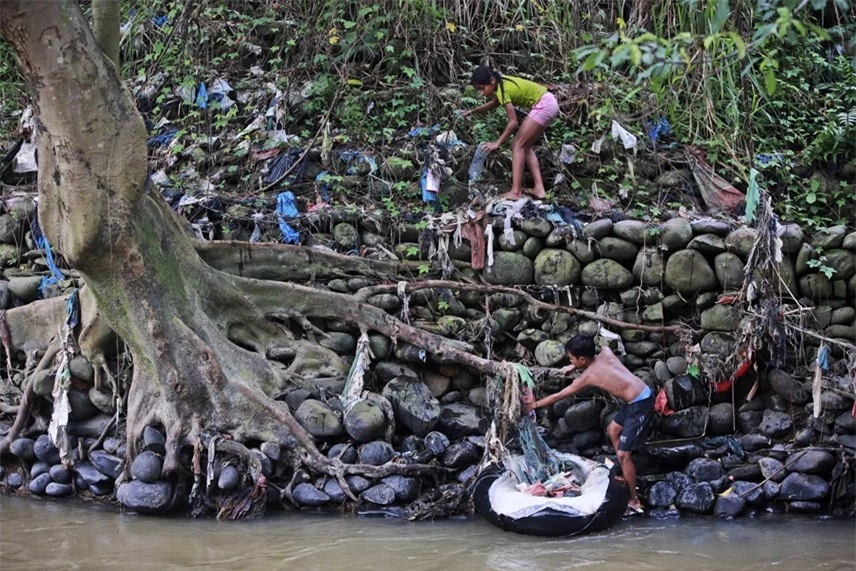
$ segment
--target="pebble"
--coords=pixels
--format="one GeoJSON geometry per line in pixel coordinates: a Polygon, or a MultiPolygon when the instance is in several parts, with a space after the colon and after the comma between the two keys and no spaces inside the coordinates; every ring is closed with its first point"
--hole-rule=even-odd
{"type": "Polygon", "coordinates": [[[229,491],[234,489],[240,484],[240,474],[236,467],[230,464],[223,467],[220,471],[218,478],[218,486],[220,490],[229,491]]]}
{"type": "Polygon", "coordinates": [[[64,497],[68,496],[72,494],[74,490],[72,486],[68,484],[52,482],[46,486],[45,494],[51,497],[64,497]]]}
{"type": "Polygon", "coordinates": [[[10,449],[11,453],[27,462],[33,462],[36,457],[34,451],[35,440],[28,438],[18,438],[11,442],[10,449]]]}
{"type": "Polygon", "coordinates": [[[51,440],[49,435],[44,434],[38,437],[34,445],[34,451],[35,455],[38,459],[51,465],[59,463],[60,459],[59,451],[51,440]]]}
{"type": "Polygon", "coordinates": [[[165,438],[161,432],[152,426],[148,426],[144,429],[143,434],[144,448],[158,454],[163,455],[166,453],[165,444],[165,438]]]}
{"type": "Polygon", "coordinates": [[[44,495],[47,487],[52,481],[50,475],[47,473],[43,473],[30,481],[28,488],[31,493],[39,496],[44,495]]]}
{"type": "Polygon", "coordinates": [[[71,484],[73,480],[73,472],[67,469],[60,464],[50,467],[49,473],[53,481],[59,484],[71,484]]]}
{"type": "Polygon", "coordinates": [[[160,478],[163,464],[161,458],[153,452],[146,450],[136,457],[131,467],[131,473],[132,477],[147,483],[154,483],[160,478]]]}

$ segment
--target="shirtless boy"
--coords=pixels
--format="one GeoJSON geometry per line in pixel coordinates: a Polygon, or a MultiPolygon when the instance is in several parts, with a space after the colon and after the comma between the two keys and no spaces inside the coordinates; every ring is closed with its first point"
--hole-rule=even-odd
{"type": "Polygon", "coordinates": [[[623,365],[608,347],[602,347],[598,355],[592,336],[579,334],[569,340],[564,347],[572,364],[562,369],[565,374],[577,368],[584,373],[562,390],[531,403],[525,404],[526,410],[548,406],[587,387],[595,387],[603,390],[624,402],[617,414],[607,427],[608,434],[615,449],[629,493],[627,515],[642,513],[642,507],[636,492],[636,475],[635,466],[631,458],[631,452],[644,444],[649,425],[648,421],[654,409],[655,397],[650,388],[623,365]]]}

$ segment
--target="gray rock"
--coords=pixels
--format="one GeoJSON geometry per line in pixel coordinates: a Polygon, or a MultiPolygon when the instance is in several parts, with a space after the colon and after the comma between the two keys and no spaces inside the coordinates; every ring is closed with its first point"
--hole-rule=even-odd
{"type": "Polygon", "coordinates": [[[757,411],[742,411],[738,413],[738,427],[741,432],[748,433],[758,430],[763,417],[762,413],[757,411]]]}
{"type": "Polygon", "coordinates": [[[852,434],[856,433],[856,418],[854,418],[850,411],[845,411],[836,417],[835,424],[835,431],[840,434],[852,434]]]}
{"type": "Polygon", "coordinates": [[[81,421],[91,418],[100,412],[98,408],[90,401],[87,390],[72,388],[67,393],[71,411],[69,416],[70,420],[81,421]]]}
{"type": "Polygon", "coordinates": [[[799,287],[802,294],[814,300],[827,300],[833,296],[833,288],[832,283],[825,275],[814,273],[802,276],[799,280],[799,287]]]}
{"type": "Polygon", "coordinates": [[[629,262],[636,259],[639,249],[635,244],[624,239],[608,236],[597,241],[594,246],[595,252],[601,257],[614,260],[620,262],[629,262]]]}
{"type": "Polygon", "coordinates": [[[331,447],[327,454],[328,458],[338,458],[342,463],[349,464],[356,463],[358,459],[357,450],[351,443],[339,443],[331,447]]]}
{"type": "Polygon", "coordinates": [[[658,481],[650,488],[648,496],[648,505],[651,507],[667,507],[675,503],[677,496],[677,492],[673,486],[667,481],[658,481]]]}
{"type": "Polygon", "coordinates": [[[579,283],[583,265],[568,251],[559,249],[543,249],[536,255],[534,263],[534,280],[537,285],[555,285],[560,286],[571,285],[579,283]]]}
{"type": "Polygon", "coordinates": [[[10,213],[6,213],[0,216],[0,243],[16,245],[23,237],[18,235],[21,229],[22,221],[19,217],[10,213]]]}
{"type": "Polygon", "coordinates": [[[662,251],[656,248],[649,247],[640,249],[636,257],[633,267],[632,273],[634,278],[644,287],[660,286],[663,281],[664,273],[664,260],[662,251]]]}
{"type": "Polygon", "coordinates": [[[281,452],[280,445],[275,442],[263,442],[260,446],[260,451],[267,457],[272,461],[276,462],[280,460],[281,456],[281,452]]]}
{"type": "Polygon", "coordinates": [[[447,436],[437,431],[432,431],[425,436],[424,443],[427,449],[435,456],[439,456],[444,453],[450,444],[450,442],[447,436]]]}
{"type": "Polygon", "coordinates": [[[856,254],[850,251],[842,249],[833,249],[825,252],[826,260],[822,263],[826,266],[835,270],[834,278],[838,280],[846,280],[856,274],[856,254]]]}
{"type": "Polygon", "coordinates": [[[34,461],[36,457],[34,450],[35,441],[30,438],[17,438],[10,443],[10,452],[19,458],[29,463],[34,461]]]}
{"type": "Polygon", "coordinates": [[[559,364],[566,358],[563,344],[550,339],[540,342],[535,349],[535,357],[536,361],[540,366],[547,367],[553,367],[559,364]]]}
{"type": "Polygon", "coordinates": [[[744,260],[747,258],[754,244],[757,234],[757,232],[752,228],[744,226],[733,231],[726,236],[725,241],[727,250],[734,253],[744,260]]]}
{"type": "Polygon", "coordinates": [[[393,504],[396,499],[395,489],[385,484],[378,484],[366,490],[360,495],[361,499],[374,504],[385,506],[393,504]]]}
{"type": "Polygon", "coordinates": [[[387,427],[387,421],[385,413],[377,403],[367,400],[363,400],[356,403],[348,410],[344,416],[344,423],[346,431],[352,438],[358,442],[368,442],[381,437],[384,433],[387,427]]]}
{"type": "Polygon", "coordinates": [[[7,486],[13,489],[18,489],[23,483],[23,476],[18,472],[11,472],[7,477],[6,482],[7,486]]]}
{"type": "Polygon", "coordinates": [[[816,232],[811,241],[811,245],[816,248],[823,248],[824,251],[841,247],[843,243],[844,239],[847,234],[847,227],[843,225],[839,225],[820,230],[816,232]]]}
{"type": "Polygon", "coordinates": [[[831,471],[835,464],[835,458],[830,452],[823,450],[802,450],[792,453],[786,463],[788,472],[800,472],[806,474],[828,475],[831,471]]]}
{"type": "Polygon", "coordinates": [[[842,248],[850,250],[856,250],[856,232],[851,232],[846,235],[842,243],[842,248]]]}
{"type": "Polygon", "coordinates": [[[51,398],[51,397],[55,382],[55,374],[52,370],[46,369],[35,372],[33,379],[33,392],[41,397],[51,398]]]}
{"type": "Polygon", "coordinates": [[[666,381],[664,385],[670,409],[678,411],[688,408],[706,401],[707,397],[706,387],[698,380],[688,375],[682,375],[666,381]]]}
{"type": "Polygon", "coordinates": [[[226,491],[230,491],[238,487],[240,483],[241,477],[239,472],[235,466],[230,464],[223,467],[220,471],[217,484],[219,489],[226,491]]]}
{"type": "Polygon", "coordinates": [[[90,462],[103,474],[115,480],[121,474],[123,461],[119,458],[109,454],[102,450],[95,450],[90,453],[89,458],[90,462]]]}
{"type": "Polygon", "coordinates": [[[400,309],[402,305],[402,300],[397,295],[389,294],[379,294],[370,296],[366,300],[367,303],[388,312],[394,312],[400,309]]]}
{"type": "Polygon", "coordinates": [[[155,482],[160,478],[163,464],[161,458],[151,451],[144,451],[135,458],[131,467],[131,474],[133,478],[149,483],[155,482]]]}
{"type": "Polygon", "coordinates": [[[565,424],[569,430],[575,433],[586,432],[594,429],[598,427],[600,423],[600,415],[604,407],[603,401],[591,399],[578,402],[570,405],[566,410],[563,416],[565,424]]]}
{"type": "Polygon", "coordinates": [[[694,237],[687,246],[687,248],[697,250],[706,255],[716,255],[726,251],[725,243],[722,238],[714,234],[704,234],[694,237]]]}
{"type": "Polygon", "coordinates": [[[736,480],[731,483],[733,494],[743,498],[748,505],[759,506],[763,505],[765,499],[762,487],[752,482],[736,480]]]}
{"type": "Polygon", "coordinates": [[[660,350],[660,345],[652,341],[641,341],[637,342],[628,342],[624,343],[625,349],[629,355],[625,357],[626,358],[633,355],[641,357],[647,357],[655,353],[660,350]]]}
{"type": "Polygon", "coordinates": [[[804,240],[804,235],[801,228],[798,224],[792,223],[783,225],[780,237],[782,241],[782,251],[789,254],[796,253],[799,249],[804,240]]]}
{"type": "Polygon", "coordinates": [[[371,481],[361,476],[357,475],[350,475],[345,477],[346,483],[353,493],[359,494],[371,487],[371,481]]]}
{"type": "Polygon", "coordinates": [[[407,477],[400,475],[391,475],[381,479],[381,483],[391,487],[395,492],[395,498],[397,502],[407,503],[416,499],[420,490],[420,485],[418,479],[407,477]]]}
{"type": "Polygon", "coordinates": [[[395,413],[396,420],[404,425],[418,436],[424,436],[434,427],[440,414],[440,404],[425,384],[417,380],[402,377],[391,380],[383,389],[383,396],[389,400],[395,413]]]}
{"type": "Polygon", "coordinates": [[[467,400],[474,405],[478,407],[484,408],[488,406],[488,397],[486,387],[477,387],[469,391],[467,395],[467,400]]]}
{"type": "Polygon", "coordinates": [[[653,236],[651,231],[652,227],[646,222],[635,220],[622,220],[613,224],[613,234],[628,241],[638,244],[643,244],[646,240],[650,240],[653,236]]]}
{"type": "Polygon", "coordinates": [[[708,333],[703,337],[700,345],[703,353],[712,353],[717,355],[724,359],[728,358],[734,352],[735,339],[730,333],[713,331],[708,333]]]}
{"type": "Polygon", "coordinates": [[[680,410],[664,419],[662,426],[664,432],[684,438],[690,438],[702,436],[704,432],[705,424],[708,415],[706,406],[695,406],[680,410]]]}
{"type": "Polygon", "coordinates": [[[111,415],[115,414],[116,406],[112,394],[108,394],[99,390],[95,386],[91,386],[87,392],[88,398],[91,403],[97,410],[99,412],[111,415]]]}
{"type": "Polygon", "coordinates": [[[387,336],[379,334],[370,334],[369,337],[370,348],[377,359],[384,359],[388,357],[391,347],[391,341],[387,336]]]}
{"type": "Polygon", "coordinates": [[[696,482],[712,482],[724,476],[725,472],[722,465],[719,461],[708,458],[698,458],[691,461],[683,471],[696,482]]]}
{"type": "MultiPolygon", "coordinates": [[[[714,271],[701,253],[695,250],[681,250],[671,255],[668,260],[664,274],[665,283],[677,292],[683,294],[691,294],[704,291],[711,291],[717,288],[718,284],[714,271]]],[[[583,274],[585,275],[585,268],[583,274]]]]}
{"type": "Polygon", "coordinates": [[[164,435],[157,429],[151,426],[147,426],[143,431],[144,449],[149,450],[157,454],[164,455],[166,452],[164,435]]]}
{"type": "Polygon", "coordinates": [[[317,507],[325,504],[331,502],[331,497],[325,493],[308,483],[300,483],[293,488],[292,492],[292,496],[298,505],[309,507],[317,507]]]}
{"type": "Polygon", "coordinates": [[[88,384],[93,382],[94,378],[94,372],[93,368],[87,359],[81,355],[77,355],[69,361],[69,369],[72,376],[88,384]]]}
{"type": "Polygon", "coordinates": [[[780,492],[780,485],[776,482],[770,481],[766,481],[762,486],[763,493],[765,498],[768,502],[778,499],[780,492]]]}
{"type": "Polygon", "coordinates": [[[534,259],[541,250],[542,249],[541,240],[535,237],[528,237],[524,243],[521,251],[527,258],[534,259]]]}
{"type": "Polygon", "coordinates": [[[730,435],[734,430],[735,423],[733,405],[727,403],[721,403],[711,406],[709,416],[708,431],[711,435],[718,436],[730,435]]]}
{"type": "Polygon", "coordinates": [[[838,325],[845,325],[852,322],[856,319],[856,308],[846,306],[834,310],[831,314],[830,318],[831,324],[838,325]]]}
{"type": "Polygon", "coordinates": [[[739,516],[746,509],[746,500],[733,493],[726,496],[721,496],[717,497],[714,509],[714,514],[719,517],[729,519],[739,516]]]}
{"type": "Polygon", "coordinates": [[[60,455],[59,451],[47,434],[41,434],[36,440],[33,449],[35,455],[38,459],[51,465],[56,464],[60,462],[60,455]]]}
{"type": "Polygon", "coordinates": [[[664,317],[664,303],[655,303],[645,308],[642,314],[642,320],[646,322],[661,322],[664,317]]]}
{"type": "Polygon", "coordinates": [[[518,221],[519,228],[526,233],[537,238],[544,238],[549,235],[553,228],[553,224],[548,220],[541,218],[527,218],[518,221]]]}
{"type": "Polygon", "coordinates": [[[475,407],[462,403],[454,403],[442,406],[436,426],[437,430],[445,434],[451,439],[455,439],[473,435],[483,435],[487,428],[487,421],[481,413],[475,407]]]}
{"type": "Polygon", "coordinates": [[[334,478],[329,478],[324,484],[323,491],[330,499],[330,501],[337,503],[342,503],[348,498],[338,482],[334,478]]]}
{"type": "Polygon", "coordinates": [[[702,514],[709,513],[713,507],[715,499],[714,493],[711,487],[708,483],[697,483],[687,487],[680,492],[675,503],[678,508],[684,510],[694,513],[702,514]]]}
{"type": "Polygon", "coordinates": [[[583,268],[581,276],[584,285],[601,289],[616,290],[625,289],[633,284],[633,276],[630,271],[614,260],[606,259],[599,259],[588,264],[583,268]]]}
{"type": "Polygon", "coordinates": [[[330,349],[340,355],[349,355],[353,354],[356,348],[356,340],[355,336],[348,333],[328,331],[327,333],[328,337],[320,340],[319,344],[330,349]]]}
{"type": "Polygon", "coordinates": [[[70,484],[73,480],[73,472],[67,469],[60,464],[50,467],[49,473],[52,481],[61,484],[70,484]]]}
{"type": "Polygon", "coordinates": [[[716,304],[702,312],[700,317],[702,329],[706,330],[725,331],[732,331],[732,308],[724,304],[716,304]]]}
{"type": "Polygon", "coordinates": [[[75,462],[74,470],[83,480],[87,486],[98,485],[105,485],[110,482],[112,482],[112,479],[98,471],[90,462],[75,462]]]}
{"type": "Polygon", "coordinates": [[[117,491],[117,500],[129,510],[141,513],[156,513],[164,511],[170,507],[172,492],[172,486],[169,482],[161,481],[154,483],[146,483],[138,480],[122,484],[117,491]]]}
{"type": "Polygon", "coordinates": [[[810,400],[811,396],[808,390],[798,381],[785,371],[778,369],[771,369],[768,374],[768,381],[775,392],[789,402],[800,405],[806,403],[810,400]]]}
{"type": "MultiPolygon", "coordinates": [[[[649,457],[659,463],[664,465],[685,467],[690,461],[703,455],[704,451],[698,444],[692,443],[684,443],[682,444],[649,446],[646,450],[649,457]]],[[[671,478],[687,478],[686,475],[680,472],[674,472],[671,478]]],[[[676,490],[680,491],[681,487],[670,479],[676,490]]]]}
{"type": "Polygon", "coordinates": [[[500,233],[497,242],[499,248],[505,251],[515,252],[521,250],[526,239],[527,239],[527,235],[523,231],[517,230],[513,230],[510,238],[503,233],[500,233]]]}
{"type": "Polygon", "coordinates": [[[345,432],[340,416],[325,404],[317,400],[311,399],[305,401],[300,405],[295,413],[295,418],[313,437],[320,438],[330,438],[340,436],[345,432]]]}
{"type": "Polygon", "coordinates": [[[759,428],[762,433],[774,438],[782,438],[793,433],[793,419],[788,413],[766,410],[763,415],[759,428]]]}
{"type": "Polygon", "coordinates": [[[784,478],[786,474],[783,463],[776,459],[771,457],[763,457],[758,460],[758,464],[762,475],[765,479],[771,480],[775,482],[781,482],[784,478]]]}
{"type": "Polygon", "coordinates": [[[463,441],[454,443],[449,446],[444,453],[442,461],[443,465],[450,468],[461,468],[476,463],[481,455],[477,446],[468,441],[463,441]]]}
{"type": "Polygon", "coordinates": [[[358,247],[360,238],[357,230],[353,225],[343,222],[335,225],[332,232],[334,241],[342,248],[347,251],[353,250],[358,247]]]}
{"type": "MultiPolygon", "coordinates": [[[[50,473],[51,465],[45,462],[41,461],[36,461],[30,469],[30,478],[33,479],[43,474],[50,473]]],[[[60,467],[62,465],[56,464],[60,467]]]]}
{"type": "Polygon", "coordinates": [[[583,264],[587,264],[593,261],[595,257],[595,253],[591,247],[587,242],[580,240],[574,240],[566,244],[565,248],[571,253],[583,264]]]}
{"type": "MultiPolygon", "coordinates": [[[[17,265],[19,258],[18,248],[12,245],[0,243],[0,267],[7,267],[17,265]]],[[[2,282],[2,289],[4,290],[3,299],[4,303],[3,308],[8,308],[9,302],[9,295],[8,282],[2,282]]]]}
{"type": "Polygon", "coordinates": [[[808,475],[797,473],[791,473],[784,479],[780,485],[780,489],[779,498],[786,501],[812,501],[824,499],[829,491],[829,485],[822,477],[815,475],[808,475]]]}
{"type": "Polygon", "coordinates": [[[667,358],[665,363],[670,373],[676,375],[681,375],[685,373],[687,369],[687,361],[685,357],[679,356],[674,356],[667,358]]]}
{"type": "Polygon", "coordinates": [[[46,489],[49,484],[52,483],[51,477],[49,473],[44,473],[31,480],[28,486],[30,493],[40,496],[45,494],[46,489]]]}
{"type": "Polygon", "coordinates": [[[612,232],[613,226],[613,221],[609,219],[601,219],[592,222],[583,227],[582,234],[586,240],[591,239],[597,240],[606,237],[612,232]]]}
{"type": "Polygon", "coordinates": [[[359,447],[359,459],[360,463],[379,466],[388,462],[394,458],[395,452],[391,445],[384,441],[377,440],[372,442],[366,443],[359,447]]]}
{"type": "Polygon", "coordinates": [[[493,312],[492,317],[499,325],[499,331],[510,331],[514,329],[522,319],[522,315],[520,310],[512,308],[500,308],[493,312]]]}
{"type": "Polygon", "coordinates": [[[521,253],[500,251],[494,253],[494,266],[486,267],[483,272],[483,276],[486,281],[493,285],[528,285],[533,283],[534,267],[533,261],[521,253]]]}
{"type": "Polygon", "coordinates": [[[66,497],[72,495],[74,491],[73,487],[70,484],[53,482],[46,486],[45,493],[48,496],[57,498],[66,497]]]}
{"type": "Polygon", "coordinates": [[[661,225],[660,243],[668,247],[669,252],[674,252],[685,248],[689,243],[693,236],[692,228],[689,222],[682,218],[671,218],[661,225]]]}
{"type": "Polygon", "coordinates": [[[41,284],[41,276],[27,276],[25,277],[13,277],[9,280],[8,287],[9,291],[15,295],[20,300],[25,303],[30,303],[38,299],[40,296],[39,288],[41,284]]]}

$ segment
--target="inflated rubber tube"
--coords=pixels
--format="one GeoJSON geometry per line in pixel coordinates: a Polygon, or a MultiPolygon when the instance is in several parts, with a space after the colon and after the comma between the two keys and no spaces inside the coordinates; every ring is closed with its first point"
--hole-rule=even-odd
{"type": "Polygon", "coordinates": [[[621,519],[627,507],[628,496],[625,484],[611,477],[604,500],[596,512],[590,515],[573,515],[548,508],[530,516],[514,519],[495,512],[491,506],[489,492],[492,485],[504,472],[500,469],[494,466],[486,469],[479,475],[472,489],[475,508],[487,521],[503,530],[522,534],[549,537],[565,537],[605,530],[621,519]]]}

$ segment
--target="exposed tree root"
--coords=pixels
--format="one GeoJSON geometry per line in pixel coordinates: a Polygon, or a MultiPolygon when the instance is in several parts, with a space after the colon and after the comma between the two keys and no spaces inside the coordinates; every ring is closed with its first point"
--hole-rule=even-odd
{"type": "Polygon", "coordinates": [[[0,456],[8,452],[12,441],[18,436],[27,424],[30,418],[30,410],[33,405],[36,395],[33,390],[33,385],[35,377],[38,373],[51,367],[54,359],[59,351],[60,345],[54,338],[38,364],[28,378],[19,404],[15,421],[7,434],[0,443],[0,456]]]}

